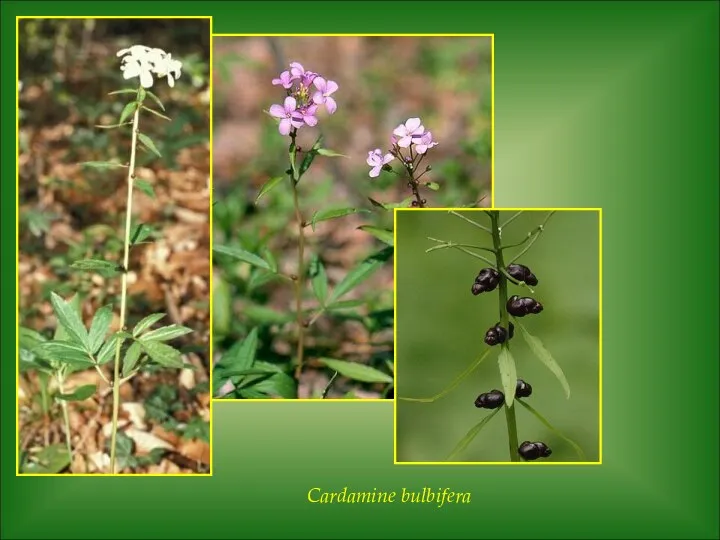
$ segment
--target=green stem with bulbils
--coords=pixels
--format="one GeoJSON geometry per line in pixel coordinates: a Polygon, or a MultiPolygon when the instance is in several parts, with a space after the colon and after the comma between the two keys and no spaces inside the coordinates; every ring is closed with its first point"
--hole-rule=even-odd
{"type": "MultiPolygon", "coordinates": [[[[508,292],[507,279],[504,273],[505,265],[503,257],[503,249],[501,241],[501,230],[499,224],[499,211],[490,211],[489,214],[491,221],[491,231],[496,257],[497,270],[499,274],[499,305],[500,325],[508,331],[508,339],[500,346],[509,349],[509,316],[507,310],[508,292]]],[[[506,417],[510,458],[514,462],[519,461],[518,449],[519,447],[514,404],[511,408],[506,405],[504,408],[506,417]]]]}
{"type": "MultiPolygon", "coordinates": [[[[132,135],[130,160],[128,170],[128,187],[126,212],[124,246],[123,269],[121,281],[120,326],[121,331],[126,331],[127,285],[127,277],[129,265],[129,251],[130,253],[133,192],[135,173],[136,149],[139,130],[139,118],[140,106],[138,105],[133,116],[132,135]]],[[[121,345],[122,341],[118,338],[116,348],[112,384],[113,405],[112,418],[110,473],[116,474],[116,446],[120,397],[120,365],[121,345]]]]}

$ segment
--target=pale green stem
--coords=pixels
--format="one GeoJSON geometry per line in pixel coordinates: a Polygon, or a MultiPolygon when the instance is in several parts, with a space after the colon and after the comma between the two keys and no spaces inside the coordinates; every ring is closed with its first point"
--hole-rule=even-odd
{"type": "MultiPolygon", "coordinates": [[[[60,400],[64,418],[64,424],[66,439],[67,450],[71,465],[72,467],[72,452],[71,435],[69,415],[68,406],[66,400],[60,400]]],[[[64,374],[61,369],[57,373],[58,388],[59,388],[61,394],[65,394],[64,385],[64,374]]]]}
{"type": "MultiPolygon", "coordinates": [[[[120,321],[120,330],[126,330],[127,284],[127,277],[129,265],[130,239],[131,227],[135,163],[140,107],[135,110],[133,121],[131,151],[128,174],[128,183],[127,206],[125,228],[124,249],[123,268],[121,288],[120,321]]],[[[118,418],[120,401],[119,390],[121,382],[120,377],[120,368],[121,340],[117,340],[113,379],[113,402],[110,469],[110,473],[116,473],[116,445],[118,418]]]]}

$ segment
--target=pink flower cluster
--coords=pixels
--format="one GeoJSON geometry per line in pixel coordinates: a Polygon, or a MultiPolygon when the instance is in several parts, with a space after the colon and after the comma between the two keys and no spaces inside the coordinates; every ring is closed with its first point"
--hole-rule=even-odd
{"type": "Polygon", "coordinates": [[[391,138],[392,147],[389,152],[383,155],[382,151],[378,148],[368,153],[367,163],[371,168],[369,175],[372,179],[379,176],[380,172],[396,157],[400,159],[405,167],[417,166],[428,150],[438,144],[433,138],[432,133],[426,130],[419,118],[409,118],[406,122],[396,127],[391,138]],[[409,149],[409,154],[404,156],[401,149],[409,149]]]}
{"type": "Polygon", "coordinates": [[[316,114],[320,106],[324,106],[329,114],[333,114],[337,108],[336,100],[331,96],[340,88],[336,82],[326,79],[314,72],[305,70],[302,64],[295,62],[291,62],[288,70],[282,72],[279,77],[272,80],[272,84],[282,86],[288,93],[282,105],[276,104],[272,105],[269,110],[270,115],[279,119],[279,132],[283,135],[289,135],[292,129],[298,129],[306,125],[311,127],[317,125],[318,121],[316,114]]]}

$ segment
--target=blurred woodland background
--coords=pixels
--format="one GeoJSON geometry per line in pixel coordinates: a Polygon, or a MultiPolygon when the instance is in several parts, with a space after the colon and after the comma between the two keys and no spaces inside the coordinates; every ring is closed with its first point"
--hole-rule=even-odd
{"type": "MultiPolygon", "coordinates": [[[[374,208],[367,197],[386,203],[402,201],[410,194],[405,182],[386,172],[374,180],[368,177],[367,154],[376,147],[388,151],[393,128],[417,115],[439,143],[425,160],[434,168],[425,179],[440,183],[439,192],[423,191],[429,206],[490,206],[491,169],[491,38],[339,37],[219,37],[213,39],[213,109],[214,243],[239,247],[257,254],[269,249],[288,273],[295,271],[297,238],[291,191],[285,182],[254,204],[262,184],[286,171],[288,138],[278,134],[277,122],[263,112],[284,99],[283,87],[270,84],[293,61],[338,83],[337,111],[331,116],[322,111],[318,127],[300,129],[297,143],[308,149],[322,132],[325,146],[348,157],[317,160],[299,185],[302,211],[307,217],[320,208],[355,207],[369,211],[318,224],[315,230],[305,229],[310,251],[319,254],[332,286],[342,279],[361,259],[381,247],[379,241],[357,227],[368,224],[392,230],[392,213],[374,208]]],[[[259,358],[279,366],[293,356],[292,288],[279,281],[256,286],[246,265],[214,255],[214,348],[216,359],[255,328],[260,327],[259,358]]],[[[324,317],[310,330],[308,341],[309,355],[351,360],[387,370],[393,358],[393,273],[391,260],[347,298],[365,302],[357,310],[324,317]]],[[[362,384],[341,377],[327,397],[393,397],[382,385],[362,384]]],[[[333,372],[317,364],[300,380],[299,397],[317,397],[333,372]]]]}
{"type": "MultiPolygon", "coordinates": [[[[137,80],[122,80],[117,50],[136,44],[162,48],[182,62],[182,75],[171,89],[164,78],[151,89],[162,99],[171,122],[146,114],[141,116],[141,128],[154,139],[163,158],[140,151],[135,175],[154,186],[154,198],[138,190],[134,191],[134,219],[150,227],[150,236],[130,253],[128,325],[151,313],[165,312],[165,324],[178,323],[194,330],[176,342],[195,369],[148,371],[122,386],[118,456],[125,472],[182,473],[207,472],[209,465],[209,307],[210,109],[209,80],[210,28],[208,19],[34,19],[19,21],[19,325],[51,337],[56,325],[49,299],[51,290],[66,298],[79,292],[85,324],[100,306],[111,303],[116,307],[112,327],[117,329],[120,275],[109,278],[70,269],[71,262],[88,257],[121,262],[127,191],[126,169],[96,170],[80,166],[83,161],[129,161],[130,129],[102,130],[96,124],[116,124],[127,96],[107,96],[110,91],[135,87],[137,80]]],[[[88,400],[70,403],[74,462],[67,463],[60,410],[52,395],[57,389],[38,371],[26,343],[20,342],[19,436],[21,472],[97,472],[106,456],[111,407],[110,390],[94,371],[75,372],[68,380],[68,387],[98,383],[98,392],[88,400]]]]}

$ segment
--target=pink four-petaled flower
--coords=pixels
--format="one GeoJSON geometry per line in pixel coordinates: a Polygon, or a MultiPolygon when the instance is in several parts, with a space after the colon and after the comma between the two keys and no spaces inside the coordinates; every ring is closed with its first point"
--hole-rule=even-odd
{"type": "Polygon", "coordinates": [[[339,87],[337,83],[333,81],[324,79],[323,77],[318,76],[314,78],[313,83],[317,90],[313,96],[313,102],[318,105],[324,104],[329,114],[333,114],[337,110],[337,105],[334,98],[330,97],[339,87]]]}
{"type": "Polygon", "coordinates": [[[400,124],[393,132],[394,135],[398,137],[397,145],[400,147],[405,148],[409,147],[412,143],[417,143],[424,133],[425,129],[421,122],[420,118],[409,118],[404,124],[400,124]]]}
{"type": "Polygon", "coordinates": [[[279,132],[283,135],[288,135],[292,127],[299,128],[303,126],[303,117],[296,112],[297,104],[295,98],[290,96],[286,97],[283,105],[274,104],[270,107],[269,112],[273,117],[281,119],[279,125],[279,132]]]}
{"type": "Polygon", "coordinates": [[[432,133],[429,131],[427,131],[420,136],[419,140],[415,141],[415,149],[418,154],[425,154],[428,149],[433,147],[439,144],[435,141],[433,141],[432,133]]]}
{"type": "Polygon", "coordinates": [[[394,159],[394,156],[392,154],[388,153],[383,156],[381,149],[376,149],[368,153],[367,163],[371,168],[369,175],[372,178],[378,177],[381,171],[384,166],[394,159]]]}

